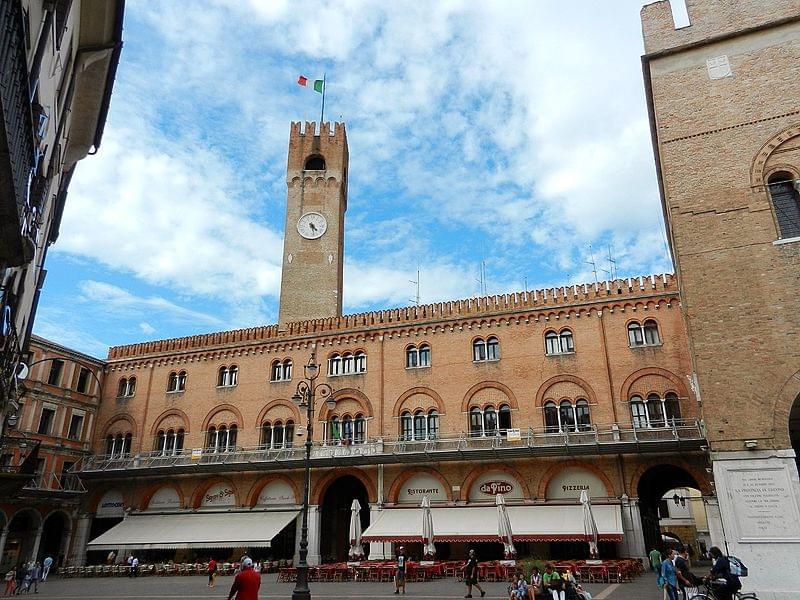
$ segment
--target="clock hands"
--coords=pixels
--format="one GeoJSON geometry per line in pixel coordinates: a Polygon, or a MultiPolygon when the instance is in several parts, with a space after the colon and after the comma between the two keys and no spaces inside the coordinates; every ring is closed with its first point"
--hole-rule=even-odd
{"type": "Polygon", "coordinates": [[[315,233],[317,232],[317,228],[313,222],[309,222],[309,226],[311,230],[315,233]]]}

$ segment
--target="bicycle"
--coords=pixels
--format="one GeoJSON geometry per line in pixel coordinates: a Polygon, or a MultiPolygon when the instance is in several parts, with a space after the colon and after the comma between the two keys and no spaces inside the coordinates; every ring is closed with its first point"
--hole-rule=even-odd
{"type": "MultiPolygon", "coordinates": [[[[686,600],[719,600],[710,581],[702,584],[694,588],[688,588],[685,594],[686,600]],[[693,594],[688,593],[690,589],[699,590],[701,587],[704,591],[702,592],[698,591],[697,593],[693,594]]],[[[759,600],[756,594],[752,592],[733,592],[733,600],[759,600]]]]}

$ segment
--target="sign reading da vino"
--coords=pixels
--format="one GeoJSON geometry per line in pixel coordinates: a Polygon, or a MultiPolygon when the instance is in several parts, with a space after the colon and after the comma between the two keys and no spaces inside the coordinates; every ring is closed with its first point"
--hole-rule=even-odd
{"type": "Polygon", "coordinates": [[[470,489],[469,499],[473,501],[485,501],[490,500],[497,496],[502,494],[506,499],[513,500],[519,500],[524,498],[521,484],[512,476],[502,471],[493,471],[484,474],[477,478],[470,489]]]}

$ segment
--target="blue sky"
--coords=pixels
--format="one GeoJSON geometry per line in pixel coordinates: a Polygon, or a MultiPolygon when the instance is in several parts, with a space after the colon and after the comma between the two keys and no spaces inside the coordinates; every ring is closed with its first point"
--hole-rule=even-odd
{"type": "Polygon", "coordinates": [[[40,335],[90,354],[104,357],[109,346],[276,322],[286,195],[285,166],[290,121],[318,119],[319,96],[297,85],[297,75],[327,76],[326,118],[346,121],[350,151],[349,203],[346,218],[345,313],[409,304],[416,293],[411,282],[420,268],[422,303],[478,294],[480,263],[485,260],[487,292],[494,293],[594,281],[591,256],[604,280],[609,247],[621,276],[671,272],[658,199],[639,59],[642,49],[639,16],[642,0],[578,1],[565,10],[563,2],[387,2],[344,0],[338,2],[224,1],[181,2],[132,0],[126,3],[125,44],[101,151],[80,163],[71,186],[59,240],[48,255],[48,274],[34,330],[40,335]]]}

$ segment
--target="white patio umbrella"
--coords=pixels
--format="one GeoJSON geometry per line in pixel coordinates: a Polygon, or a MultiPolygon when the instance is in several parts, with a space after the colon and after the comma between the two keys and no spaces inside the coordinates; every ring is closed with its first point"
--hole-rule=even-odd
{"type": "Polygon", "coordinates": [[[590,499],[586,490],[581,490],[580,501],[583,506],[584,520],[584,530],[589,546],[590,556],[595,559],[598,555],[598,529],[592,511],[590,499]]]}
{"type": "Polygon", "coordinates": [[[516,557],[516,552],[513,541],[513,535],[510,521],[503,493],[496,496],[496,501],[498,517],[498,534],[500,539],[504,546],[504,554],[507,559],[516,557]]]}
{"type": "Polygon", "coordinates": [[[422,499],[421,505],[422,511],[422,527],[423,549],[423,554],[426,559],[432,559],[436,552],[434,541],[434,531],[433,520],[431,511],[429,498],[426,494],[422,499]]]}
{"type": "Polygon", "coordinates": [[[354,499],[351,508],[351,514],[349,534],[350,546],[348,555],[351,560],[361,560],[364,556],[364,552],[361,541],[362,533],[360,514],[361,506],[357,499],[354,499]]]}

